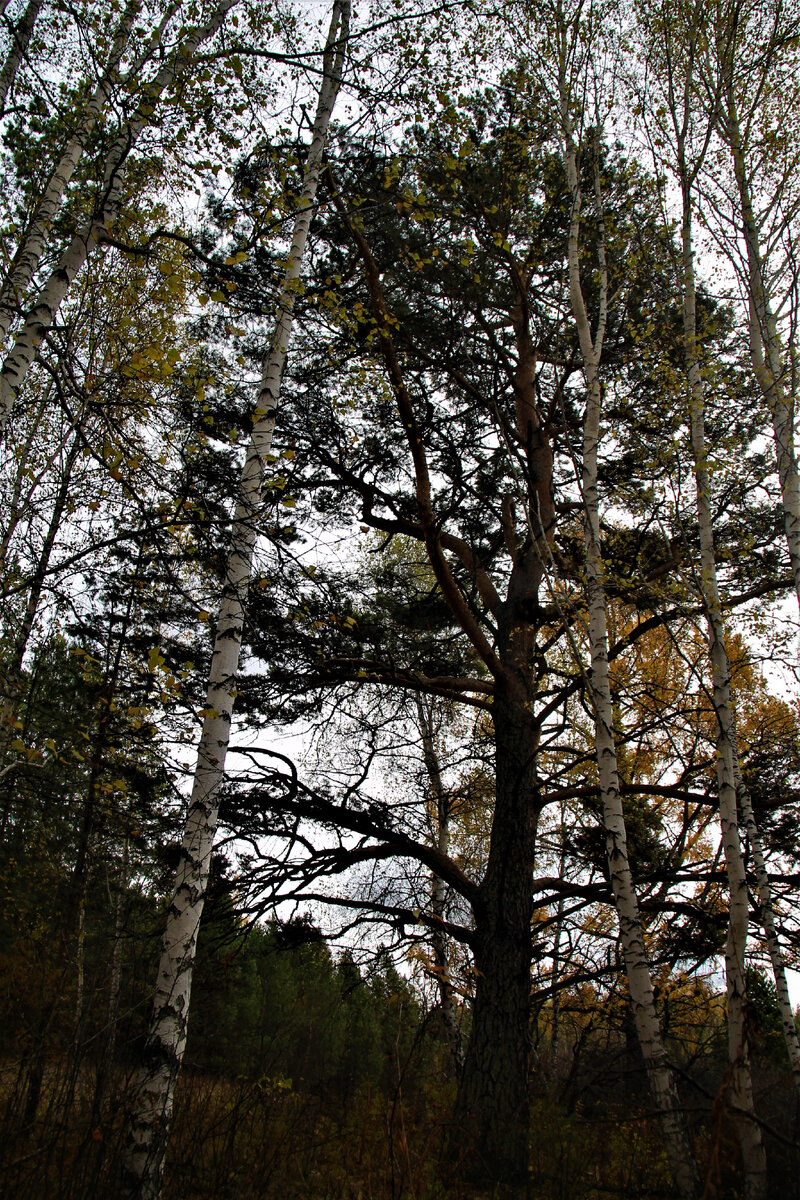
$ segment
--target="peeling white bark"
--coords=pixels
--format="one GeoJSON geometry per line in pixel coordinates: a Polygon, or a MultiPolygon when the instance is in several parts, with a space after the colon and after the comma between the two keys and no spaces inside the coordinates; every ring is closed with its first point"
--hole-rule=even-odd
{"type": "Polygon", "coordinates": [[[8,96],[13,85],[21,62],[25,56],[43,0],[30,0],[17,26],[13,29],[10,49],[0,73],[0,116],[5,114],[8,96]]]}
{"type": "Polygon", "coordinates": [[[216,633],[207,690],[204,720],[173,898],[168,912],[156,984],[154,1011],[127,1136],[125,1195],[140,1200],[156,1200],[160,1194],[164,1154],[171,1119],[174,1091],[185,1046],[193,968],[219,808],[218,791],[223,777],[233,711],[248,587],[251,574],[265,472],[270,451],[300,272],[313,211],[329,124],[341,80],[349,26],[350,0],[335,0],[325,51],[323,76],[271,351],[266,360],[254,415],[253,430],[240,476],[223,594],[216,622],[216,633]]]}
{"type": "MultiPolygon", "coordinates": [[[[62,153],[14,256],[11,266],[0,288],[0,343],[4,342],[8,331],[47,248],[47,240],[52,223],[59,210],[67,188],[83,155],[87,138],[107,106],[132,27],[140,9],[139,0],[130,0],[119,22],[103,76],[84,108],[78,129],[62,153]]],[[[148,49],[131,68],[134,74],[142,68],[147,60],[158,48],[166,22],[180,6],[176,3],[170,6],[149,44],[148,49]]]]}
{"type": "Polygon", "coordinates": [[[199,45],[218,31],[228,13],[240,0],[220,0],[207,23],[192,30],[154,77],[134,115],[123,127],[108,155],[102,189],[102,210],[74,235],[55,268],[42,287],[18,334],[14,347],[7,355],[0,372],[0,432],[4,428],[16,398],[40,347],[74,280],[92,252],[110,230],[118,216],[122,194],[122,169],[130,151],[149,122],[152,108],[185,67],[199,45]]]}
{"type": "Polygon", "coordinates": [[[706,612],[712,674],[713,702],[717,720],[717,744],[716,765],[721,833],[730,894],[729,921],[725,953],[730,1084],[727,1096],[742,1154],[746,1200],[764,1200],[767,1193],[766,1160],[759,1127],[754,1118],[754,1105],[747,1030],[746,949],[749,919],[748,891],[739,828],[735,775],[736,744],[729,670],[716,568],[704,418],[704,388],[697,350],[695,290],[690,198],[686,170],[682,170],[683,216],[682,227],[684,355],[689,387],[691,440],[694,458],[697,512],[701,557],[701,590],[706,612]]]}
{"type": "MultiPolygon", "coordinates": [[[[619,925],[620,941],[626,968],[632,1014],[646,1068],[651,1095],[660,1119],[666,1150],[675,1185],[682,1200],[691,1200],[699,1194],[699,1179],[688,1126],[661,1035],[636,892],[628,856],[625,822],[618,773],[609,672],[607,623],[599,513],[598,462],[602,392],[599,370],[607,317],[608,282],[605,252],[605,233],[601,216],[598,243],[600,278],[600,306],[596,331],[593,337],[580,279],[580,229],[582,198],[566,88],[562,87],[561,106],[565,164],[572,200],[568,254],[570,297],[582,355],[587,394],[583,442],[582,487],[591,662],[591,691],[595,717],[596,748],[609,872],[619,925]]],[[[598,210],[602,213],[599,179],[595,176],[598,210]]]]}
{"type": "Polygon", "coordinates": [[[771,415],[786,534],[796,594],[800,605],[800,475],[795,445],[795,397],[789,387],[778,328],[768,289],[759,228],[753,205],[751,188],[730,69],[728,75],[722,131],[730,149],[740,206],[739,216],[746,249],[746,269],[749,305],[749,332],[751,355],[756,378],[771,415]]]}

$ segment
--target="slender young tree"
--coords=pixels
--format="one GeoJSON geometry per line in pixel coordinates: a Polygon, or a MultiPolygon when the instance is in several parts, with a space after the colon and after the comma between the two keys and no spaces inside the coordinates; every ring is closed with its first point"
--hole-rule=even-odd
{"type": "MultiPolygon", "coordinates": [[[[725,633],[722,616],[713,525],[705,423],[705,387],[697,325],[697,293],[693,228],[694,190],[704,168],[715,130],[717,105],[712,103],[710,116],[703,101],[729,93],[729,75],[725,69],[704,78],[704,95],[700,96],[699,77],[703,64],[702,46],[708,29],[704,12],[681,8],[679,21],[669,7],[651,15],[655,20],[649,34],[659,42],[659,62],[650,61],[663,77],[663,104],[654,104],[650,111],[663,113],[669,123],[662,140],[672,153],[671,165],[681,192],[681,278],[684,368],[689,394],[691,440],[694,460],[697,513],[701,552],[700,584],[708,623],[712,677],[720,740],[730,745],[718,748],[717,767],[719,791],[726,790],[720,818],[744,827],[753,856],[759,900],[759,913],[769,951],[789,1059],[795,1079],[800,1079],[800,1047],[789,997],[784,960],[777,932],[772,890],[750,796],[740,771],[725,633]]],[[[746,973],[744,963],[748,898],[742,884],[744,870],[739,835],[729,828],[725,848],[731,886],[740,892],[732,901],[728,952],[729,1038],[734,1104],[747,1112],[737,1123],[744,1137],[743,1153],[755,1195],[763,1186],[764,1163],[752,1106],[752,1085],[748,1078],[746,973]]]]}
{"type": "MultiPolygon", "coordinates": [[[[702,15],[689,12],[683,71],[678,71],[669,24],[663,29],[667,45],[668,95],[678,180],[681,188],[682,216],[681,224],[684,363],[689,392],[690,429],[694,463],[697,513],[701,555],[700,578],[708,628],[714,707],[718,725],[717,770],[723,843],[731,897],[728,939],[726,947],[729,1053],[731,1068],[731,1106],[734,1111],[745,1171],[747,1195],[756,1198],[767,1195],[766,1161],[759,1127],[755,1119],[748,1039],[746,952],[749,900],[739,827],[744,826],[754,858],[760,913],[770,955],[787,1051],[796,1082],[800,1077],[800,1047],[790,1002],[783,957],[777,935],[771,887],[750,797],[740,772],[730,671],[718,580],[705,423],[705,390],[697,328],[697,296],[693,234],[693,190],[704,163],[714,125],[707,122],[693,138],[693,127],[702,110],[692,100],[696,85],[694,74],[703,28],[702,15]],[[692,139],[700,144],[690,162],[692,139]]],[[[792,466],[784,454],[781,474],[784,502],[791,491],[792,466]]],[[[730,99],[730,72],[724,66],[715,91],[730,99]]],[[[779,461],[781,453],[774,404],[771,408],[779,461]]],[[[751,310],[751,353],[754,348],[751,310]]],[[[786,516],[787,535],[793,522],[786,516]]]]}
{"type": "Polygon", "coordinates": [[[685,155],[685,128],[678,128],[678,152],[682,186],[683,310],[685,363],[689,387],[690,427],[693,454],[700,549],[701,586],[706,613],[713,684],[713,700],[718,729],[716,769],[720,803],[720,821],[729,889],[729,917],[725,956],[726,971],[728,1040],[731,1077],[730,1101],[742,1154],[747,1200],[760,1200],[767,1195],[766,1163],[760,1129],[755,1121],[747,1021],[746,949],[749,920],[749,898],[739,830],[736,787],[734,718],[715,555],[705,422],[704,388],[697,346],[696,303],[692,241],[691,182],[685,155]]]}
{"type": "Polygon", "coordinates": [[[798,19],[794,10],[779,3],[768,5],[722,1],[714,7],[714,27],[708,42],[713,53],[705,90],[711,94],[718,133],[729,151],[736,200],[726,218],[732,219],[736,235],[732,239],[724,229],[724,240],[742,282],[748,313],[748,332],[754,373],[771,417],[787,544],[796,593],[800,604],[800,476],[796,446],[796,390],[795,347],[783,345],[778,310],[787,318],[786,294],[796,289],[796,180],[798,165],[796,138],[785,139],[797,112],[797,49],[798,19]],[[759,189],[765,194],[760,212],[757,194],[759,189]]]}
{"type": "MultiPolygon", "coordinates": [[[[240,0],[219,0],[208,20],[190,28],[143,90],[143,95],[133,115],[123,123],[106,157],[99,208],[74,235],[59,257],[56,265],[42,284],[17,334],[14,346],[7,354],[0,372],[0,432],[5,427],[15,400],[72,284],[89,257],[110,233],[114,222],[118,219],[123,196],[124,168],[131,151],[143,131],[151,122],[153,109],[188,70],[193,56],[199,47],[220,30],[228,13],[240,0]]],[[[148,53],[156,55],[158,45],[151,45],[148,53]]],[[[77,142],[69,161],[77,154],[77,142]]]]}
{"type": "MultiPolygon", "coordinates": [[[[455,1006],[453,986],[451,982],[447,935],[444,929],[446,910],[446,882],[434,872],[431,878],[431,913],[441,923],[439,928],[434,927],[431,938],[442,1017],[454,1065],[459,1071],[463,1064],[463,1049],[461,1031],[455,1006]]],[[[421,737],[423,757],[431,794],[436,851],[446,858],[450,851],[451,800],[445,789],[439,756],[436,750],[433,706],[429,697],[415,696],[418,729],[421,737]]]]}
{"type": "Polygon", "coordinates": [[[628,854],[627,835],[618,770],[609,667],[604,564],[601,543],[598,471],[602,401],[601,365],[609,302],[609,283],[597,130],[588,135],[585,151],[592,157],[597,228],[597,269],[599,293],[596,327],[593,332],[585,298],[581,266],[581,225],[583,200],[573,119],[574,98],[568,86],[568,74],[575,49],[571,44],[576,26],[564,20],[559,10],[558,42],[560,103],[565,165],[571,200],[568,251],[569,287],[573,317],[577,331],[587,391],[583,430],[582,477],[586,583],[588,595],[592,706],[594,710],[596,748],[608,863],[635,1027],[647,1070],[650,1089],[660,1118],[670,1167],[678,1192],[686,1200],[690,1200],[699,1193],[699,1179],[688,1126],[661,1035],[636,892],[628,854]]]}
{"type": "Polygon", "coordinates": [[[138,1200],[155,1200],[159,1196],[175,1086],[185,1046],[193,968],[219,810],[219,789],[223,779],[233,711],[249,584],[252,572],[262,494],[269,458],[301,270],[321,172],[329,124],[342,79],[350,20],[349,0],[335,0],[323,58],[323,73],[270,355],[265,359],[261,384],[253,414],[253,428],[238,484],[224,587],[218,614],[197,761],[172,902],[168,912],[156,982],[154,1012],[129,1124],[125,1160],[125,1194],[138,1200]]]}

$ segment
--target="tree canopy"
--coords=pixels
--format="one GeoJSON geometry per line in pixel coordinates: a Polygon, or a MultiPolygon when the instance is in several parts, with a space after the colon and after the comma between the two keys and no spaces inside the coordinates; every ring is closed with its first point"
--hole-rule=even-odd
{"type": "MultiPolygon", "coordinates": [[[[583,1048],[623,1047],[659,1124],[660,1194],[773,1196],[794,1133],[763,1095],[764,1071],[790,1096],[800,1085],[800,1051],[785,971],[797,963],[797,605],[800,600],[800,486],[795,448],[797,11],[787,4],[642,4],[624,18],[612,4],[519,3],[502,9],[334,3],[328,15],[250,0],[61,6],[37,0],[3,6],[3,262],[0,308],[3,449],[0,610],[0,849],[8,914],[9,1032],[8,1112],[18,1157],[57,1151],[36,1123],[66,1078],[66,1106],[95,1072],[84,1147],[65,1153],[61,1196],[90,1185],[145,1199],[201,1185],[168,1157],[198,1115],[178,1076],[185,1056],[193,1078],[251,1077],[272,1098],[302,1087],[357,1107],[370,1088],[394,1097],[388,1131],[392,1180],[412,1178],[410,1151],[397,1149],[405,1078],[423,1106],[425,1071],[446,1081],[434,1100],[447,1115],[435,1168],[443,1187],[523,1196],[540,1166],[534,1128],[546,1096],[577,1104],[583,1048]]],[[[20,1197],[48,1176],[19,1175],[20,1197]]]]}

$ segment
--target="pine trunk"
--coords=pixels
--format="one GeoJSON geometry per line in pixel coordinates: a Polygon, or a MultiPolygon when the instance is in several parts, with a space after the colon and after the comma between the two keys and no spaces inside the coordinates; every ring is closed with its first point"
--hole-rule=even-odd
{"type": "Polygon", "coordinates": [[[474,906],[475,928],[474,950],[475,988],[472,1023],[450,1141],[450,1155],[464,1177],[478,1186],[503,1188],[505,1194],[524,1196],[528,1178],[532,881],[539,802],[535,770],[538,735],[527,701],[498,682],[494,705],[496,760],[496,799],[488,861],[478,903],[474,906]]]}

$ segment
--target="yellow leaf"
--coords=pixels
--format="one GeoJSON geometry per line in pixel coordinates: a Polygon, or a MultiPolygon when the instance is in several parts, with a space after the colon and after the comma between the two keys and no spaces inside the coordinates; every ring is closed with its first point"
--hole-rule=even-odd
{"type": "Polygon", "coordinates": [[[165,658],[161,653],[158,647],[152,647],[148,656],[148,668],[150,671],[154,671],[165,663],[165,658]]]}

